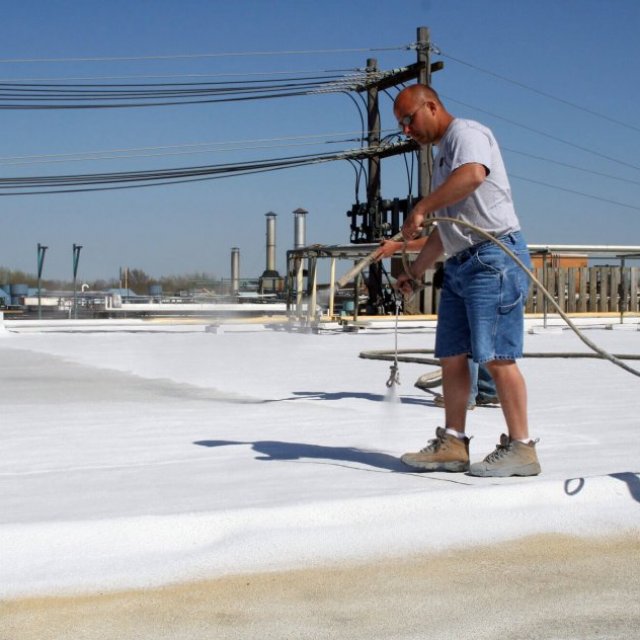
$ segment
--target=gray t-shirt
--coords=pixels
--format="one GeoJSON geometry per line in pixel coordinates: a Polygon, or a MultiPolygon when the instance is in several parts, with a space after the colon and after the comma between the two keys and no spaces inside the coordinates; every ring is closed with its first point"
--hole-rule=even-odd
{"type": "MultiPolygon", "coordinates": [[[[432,189],[438,188],[455,169],[465,164],[476,163],[484,165],[488,173],[484,182],[467,198],[453,205],[446,207],[435,212],[436,216],[456,218],[470,223],[497,237],[519,230],[520,226],[513,204],[510,185],[496,139],[488,128],[475,121],[455,118],[450,124],[438,146],[438,153],[434,163],[432,189]]],[[[446,255],[452,255],[486,239],[466,227],[444,222],[438,224],[446,255]]]]}

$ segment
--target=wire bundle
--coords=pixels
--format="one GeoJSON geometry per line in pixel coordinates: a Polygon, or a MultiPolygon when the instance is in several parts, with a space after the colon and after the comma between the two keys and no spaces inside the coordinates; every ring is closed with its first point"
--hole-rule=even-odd
{"type": "Polygon", "coordinates": [[[297,167],[340,160],[361,160],[374,156],[382,156],[411,150],[416,146],[409,141],[399,143],[388,143],[336,153],[298,155],[250,162],[226,163],[159,170],[47,176],[0,178],[0,195],[32,195],[36,193],[46,194],[115,189],[204,180],[297,167]]]}

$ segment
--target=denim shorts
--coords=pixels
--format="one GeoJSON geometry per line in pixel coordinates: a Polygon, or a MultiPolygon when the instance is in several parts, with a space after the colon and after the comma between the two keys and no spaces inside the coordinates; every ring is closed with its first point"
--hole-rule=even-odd
{"type": "MultiPolygon", "coordinates": [[[[499,247],[488,240],[477,244],[451,257],[445,262],[443,283],[438,312],[435,352],[436,357],[442,358],[465,354],[470,355],[475,362],[481,363],[498,359],[511,360],[522,357],[524,332],[524,310],[529,288],[529,279],[521,267],[499,247]]],[[[508,248],[530,269],[531,263],[527,246],[520,232],[513,232],[497,238],[508,248]]]]}

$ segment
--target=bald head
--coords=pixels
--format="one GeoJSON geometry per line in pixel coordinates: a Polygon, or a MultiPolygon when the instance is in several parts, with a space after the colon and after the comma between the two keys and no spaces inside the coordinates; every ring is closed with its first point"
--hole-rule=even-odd
{"type": "Polygon", "coordinates": [[[406,101],[422,102],[423,101],[432,101],[443,107],[442,103],[436,91],[429,87],[421,84],[416,84],[405,88],[399,93],[394,102],[394,110],[398,103],[406,101]]]}
{"type": "Polygon", "coordinates": [[[424,145],[438,142],[444,134],[454,117],[447,112],[436,91],[424,85],[416,84],[403,89],[394,100],[394,113],[403,132],[420,144],[424,145]]]}

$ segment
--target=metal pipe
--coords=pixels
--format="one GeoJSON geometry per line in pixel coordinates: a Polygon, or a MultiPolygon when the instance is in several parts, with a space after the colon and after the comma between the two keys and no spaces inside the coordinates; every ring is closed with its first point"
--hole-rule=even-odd
{"type": "MultiPolygon", "coordinates": [[[[303,249],[306,245],[306,217],[308,211],[300,207],[293,211],[294,217],[294,249],[303,249]]],[[[302,312],[303,281],[305,262],[304,258],[297,258],[295,259],[297,298],[296,303],[298,315],[301,318],[302,312]]]]}
{"type": "Polygon", "coordinates": [[[266,270],[271,276],[276,270],[276,245],[275,241],[276,233],[276,214],[273,212],[269,212],[265,214],[267,219],[266,238],[266,270]]]}
{"type": "Polygon", "coordinates": [[[240,262],[240,251],[238,247],[233,247],[231,251],[231,293],[235,295],[239,292],[239,284],[240,262]]]}
{"type": "Polygon", "coordinates": [[[331,257],[330,264],[330,278],[329,301],[329,305],[328,314],[331,319],[334,314],[335,283],[336,261],[336,257],[331,257]]]}
{"type": "Polygon", "coordinates": [[[303,260],[299,258],[295,258],[296,262],[295,266],[296,270],[296,304],[297,314],[300,319],[302,315],[303,282],[303,260]]]}
{"type": "Polygon", "coordinates": [[[317,259],[312,259],[309,263],[309,270],[310,290],[311,288],[309,299],[308,298],[307,319],[308,323],[311,324],[315,316],[315,313],[317,301],[317,259]]]}
{"type": "Polygon", "coordinates": [[[528,244],[528,248],[530,252],[549,252],[556,253],[560,252],[567,253],[611,253],[617,256],[623,253],[640,253],[640,246],[603,245],[556,245],[528,244]]]}
{"type": "Polygon", "coordinates": [[[294,249],[299,249],[306,246],[306,221],[305,217],[308,213],[308,211],[302,208],[298,208],[293,211],[294,217],[294,249]]]}

